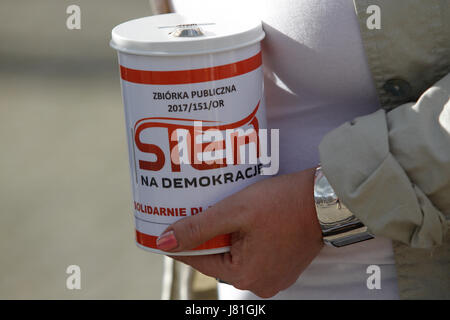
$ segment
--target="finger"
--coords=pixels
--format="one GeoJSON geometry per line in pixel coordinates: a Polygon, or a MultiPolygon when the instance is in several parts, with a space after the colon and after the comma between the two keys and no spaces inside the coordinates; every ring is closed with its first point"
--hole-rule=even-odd
{"type": "Polygon", "coordinates": [[[233,205],[230,205],[228,201],[222,202],[197,215],[184,218],[171,225],[158,239],[157,244],[159,249],[169,252],[178,252],[192,249],[217,236],[232,233],[239,230],[241,222],[237,220],[238,214],[233,205]],[[161,244],[166,244],[170,242],[170,246],[165,245],[161,246],[161,244]]]}
{"type": "Polygon", "coordinates": [[[230,253],[225,253],[223,254],[219,254],[200,256],[170,256],[171,258],[189,265],[200,272],[208,276],[215,278],[219,278],[227,282],[232,282],[236,276],[233,272],[231,266],[231,257],[230,253]]]}

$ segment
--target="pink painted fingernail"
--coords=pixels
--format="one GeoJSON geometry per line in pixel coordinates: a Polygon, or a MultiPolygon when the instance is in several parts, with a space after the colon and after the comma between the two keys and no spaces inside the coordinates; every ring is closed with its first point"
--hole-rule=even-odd
{"type": "Polygon", "coordinates": [[[156,244],[158,249],[166,251],[169,250],[176,248],[178,244],[173,231],[170,231],[163,234],[156,240],[156,244]]]}

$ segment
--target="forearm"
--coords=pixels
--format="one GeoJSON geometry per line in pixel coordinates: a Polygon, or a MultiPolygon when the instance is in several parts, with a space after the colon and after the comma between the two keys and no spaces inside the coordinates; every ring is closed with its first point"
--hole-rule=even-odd
{"type": "Polygon", "coordinates": [[[150,5],[152,14],[162,14],[171,12],[170,4],[168,0],[150,0],[150,5]]]}
{"type": "Polygon", "coordinates": [[[336,129],[326,136],[319,147],[322,166],[325,174],[338,195],[347,206],[369,229],[375,235],[388,237],[402,242],[414,247],[430,247],[441,244],[447,228],[445,215],[450,213],[450,119],[449,93],[450,89],[450,76],[448,75],[425,93],[417,103],[403,105],[388,113],[381,110],[373,114],[359,118],[336,129]]]}

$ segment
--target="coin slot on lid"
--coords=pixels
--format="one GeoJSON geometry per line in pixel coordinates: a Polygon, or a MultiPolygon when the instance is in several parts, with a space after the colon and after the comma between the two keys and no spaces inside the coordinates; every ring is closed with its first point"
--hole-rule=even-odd
{"type": "Polygon", "coordinates": [[[175,37],[197,37],[204,36],[204,33],[202,29],[196,24],[181,24],[176,26],[175,30],[169,33],[170,34],[175,37]]]}

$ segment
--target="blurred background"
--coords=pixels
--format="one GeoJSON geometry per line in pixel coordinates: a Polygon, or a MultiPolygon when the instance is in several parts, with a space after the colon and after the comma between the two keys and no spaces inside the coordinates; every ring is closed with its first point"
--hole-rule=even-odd
{"type": "Polygon", "coordinates": [[[109,46],[111,29],[118,24],[131,19],[151,14],[148,0],[84,0],[80,1],[42,0],[1,0],[0,5],[0,197],[0,299],[159,299],[161,295],[161,283],[163,264],[162,256],[146,252],[135,247],[131,193],[122,102],[116,53],[109,46]],[[77,264],[81,269],[81,290],[67,290],[66,285],[66,267],[77,264]],[[81,30],[70,30],[66,27],[67,7],[74,4],[81,8],[81,30]]]}

